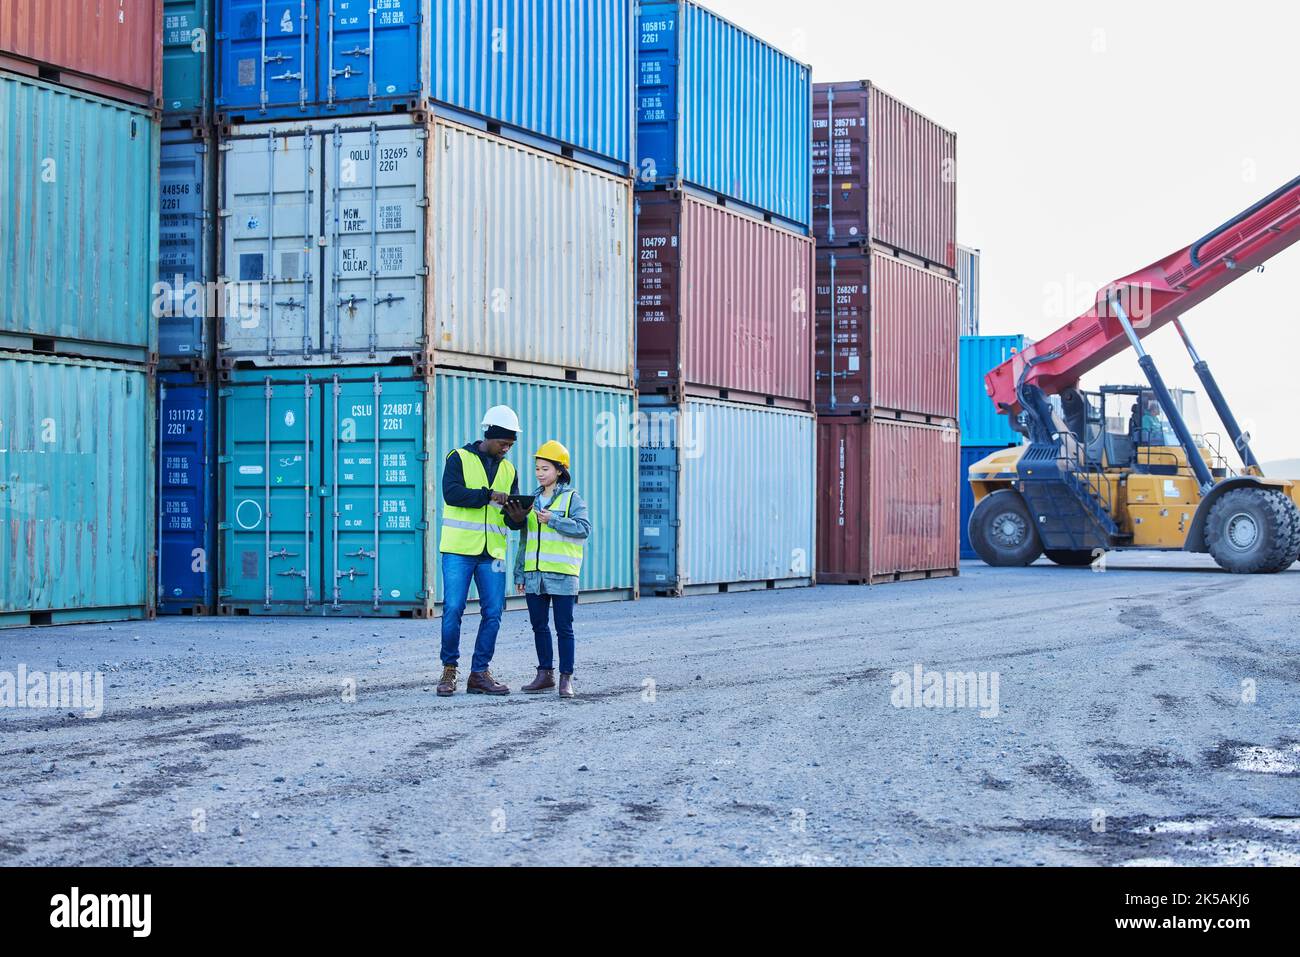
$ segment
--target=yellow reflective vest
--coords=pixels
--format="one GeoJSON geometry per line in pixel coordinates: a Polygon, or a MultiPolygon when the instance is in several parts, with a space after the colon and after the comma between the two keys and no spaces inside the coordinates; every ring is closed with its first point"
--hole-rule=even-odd
{"type": "MultiPolygon", "coordinates": [[[[505,559],[507,544],[507,526],[502,508],[492,503],[480,508],[463,508],[444,504],[440,533],[439,547],[441,552],[471,556],[481,556],[485,550],[493,559],[505,559]]],[[[500,462],[493,482],[489,483],[483,463],[477,455],[464,448],[459,448],[448,454],[460,456],[466,488],[471,490],[488,489],[506,494],[510,493],[516,474],[513,464],[506,460],[500,462]]]]}
{"type": "MultiPolygon", "coordinates": [[[[575,576],[580,574],[584,552],[584,540],[567,537],[538,522],[535,510],[528,513],[528,531],[523,568],[525,572],[547,572],[575,576]]],[[[573,494],[572,489],[551,503],[550,511],[568,516],[573,494]]]]}

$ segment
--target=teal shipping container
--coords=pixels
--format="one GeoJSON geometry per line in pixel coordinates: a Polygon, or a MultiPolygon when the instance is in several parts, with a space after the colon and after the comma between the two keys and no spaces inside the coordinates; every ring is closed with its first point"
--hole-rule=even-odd
{"type": "Polygon", "coordinates": [[[521,473],[521,487],[532,488],[527,446],[556,436],[570,447],[576,484],[590,505],[594,530],[581,580],[588,599],[635,597],[635,449],[625,437],[635,409],[633,392],[473,373],[439,373],[435,379],[413,376],[408,366],[235,370],[219,393],[222,421],[219,611],[223,614],[290,614],[424,618],[433,615],[438,585],[437,536],[443,456],[453,448],[482,436],[477,422],[491,405],[510,404],[519,412],[525,430],[512,460],[521,473]]]}
{"type": "Polygon", "coordinates": [[[0,353],[0,539],[0,627],[151,618],[154,556],[153,455],[155,438],[151,376],[137,368],[90,361],[0,353]]]}
{"type": "Polygon", "coordinates": [[[164,125],[170,127],[201,127],[210,122],[212,89],[211,52],[213,45],[211,0],[164,0],[162,41],[163,47],[163,95],[164,125]]]}
{"type": "Polygon", "coordinates": [[[30,79],[0,74],[0,237],[0,347],[146,363],[156,351],[156,332],[151,305],[158,260],[160,130],[153,114],[134,107],[30,79]]]}
{"type": "Polygon", "coordinates": [[[986,374],[1023,349],[1028,342],[1023,335],[990,336],[961,336],[959,350],[959,374],[960,422],[961,438],[964,445],[986,447],[1002,447],[1021,444],[1024,438],[1012,428],[1011,420],[1005,415],[999,414],[987,393],[984,381],[986,374]]]}

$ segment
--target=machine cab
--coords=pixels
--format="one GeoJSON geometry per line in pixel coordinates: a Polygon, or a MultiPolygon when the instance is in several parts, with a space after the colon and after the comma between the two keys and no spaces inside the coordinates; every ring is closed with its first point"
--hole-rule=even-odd
{"type": "MultiPolygon", "coordinates": [[[[1088,469],[1158,475],[1177,475],[1188,466],[1176,433],[1153,390],[1138,386],[1104,386],[1098,391],[1068,390],[1059,397],[1061,415],[1068,430],[1080,439],[1083,447],[1084,464],[1088,469]]],[[[1175,395],[1183,415],[1195,435],[1200,435],[1199,416],[1196,409],[1195,393],[1179,390],[1175,395]]],[[[1204,441],[1198,438],[1198,447],[1204,441]]]]}

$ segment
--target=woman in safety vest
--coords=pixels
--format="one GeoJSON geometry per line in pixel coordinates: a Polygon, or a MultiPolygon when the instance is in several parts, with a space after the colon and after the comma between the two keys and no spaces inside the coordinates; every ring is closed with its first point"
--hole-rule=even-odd
{"type": "Polygon", "coordinates": [[[539,668],[535,680],[521,689],[526,693],[538,694],[556,687],[550,619],[553,614],[559,649],[559,697],[574,698],[573,678],[575,650],[573,615],[579,592],[579,580],[585,541],[592,532],[586,504],[571,485],[570,455],[566,447],[552,439],[541,446],[535,454],[535,473],[539,484],[533,509],[528,513],[526,529],[522,530],[515,566],[515,582],[519,592],[525,594],[533,628],[539,668]]]}

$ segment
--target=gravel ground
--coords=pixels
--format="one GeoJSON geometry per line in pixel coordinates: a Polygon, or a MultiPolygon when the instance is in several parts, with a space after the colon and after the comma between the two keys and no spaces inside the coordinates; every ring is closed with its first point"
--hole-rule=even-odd
{"type": "MultiPolygon", "coordinates": [[[[35,708],[0,708],[0,863],[9,865],[604,864],[1300,864],[1297,780],[1300,776],[1300,568],[1274,577],[1228,577],[1198,557],[1175,555],[1116,559],[1105,574],[1047,566],[1011,571],[966,564],[961,578],[867,589],[832,587],[579,607],[578,701],[539,696],[435,698],[437,622],[294,619],[193,619],[20,630],[0,634],[0,670],[101,671],[106,682],[104,715],[96,720],[35,708]],[[894,674],[926,670],[997,674],[997,708],[895,708],[894,674]]],[[[510,612],[503,625],[493,672],[515,688],[532,677],[533,654],[526,613],[510,612]]],[[[467,616],[463,652],[466,666],[477,620],[467,616]]]]}

